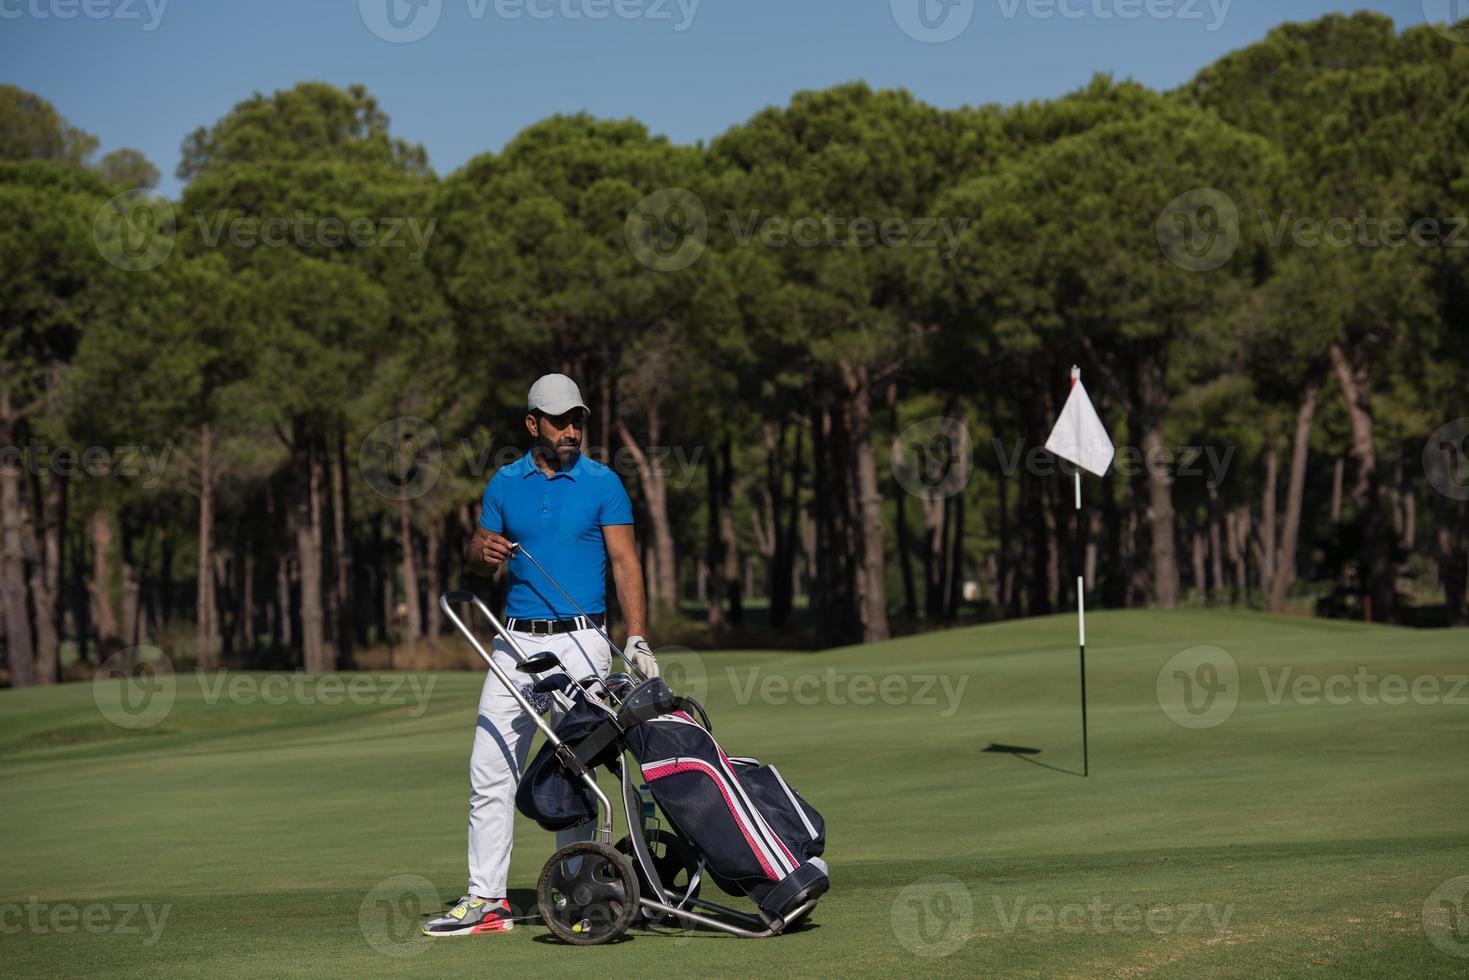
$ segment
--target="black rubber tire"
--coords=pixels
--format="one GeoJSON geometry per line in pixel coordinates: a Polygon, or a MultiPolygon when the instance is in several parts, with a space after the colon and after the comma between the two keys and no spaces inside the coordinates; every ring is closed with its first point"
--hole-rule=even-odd
{"type": "Polygon", "coordinates": [[[542,869],[537,888],[538,907],[545,924],[558,939],[571,945],[588,946],[609,942],[623,935],[636,919],[639,912],[639,879],[631,863],[612,847],[598,842],[577,842],[557,851],[542,869]],[[567,862],[581,858],[574,872],[567,862]]]}
{"type": "MultiPolygon", "coordinates": [[[[676,883],[681,874],[685,882],[690,881],[698,868],[698,859],[694,850],[685,839],[669,831],[660,828],[649,833],[647,839],[655,868],[659,876],[659,882],[664,892],[677,891],[680,898],[683,898],[683,886],[676,883]]],[[[658,893],[645,878],[641,866],[636,859],[631,838],[625,835],[616,843],[616,850],[625,855],[637,871],[642,894],[652,897],[658,893]]],[[[657,924],[672,916],[650,910],[643,910],[641,914],[648,923],[657,924]]],[[[692,897],[697,898],[702,884],[702,878],[694,887],[692,897]]]]}

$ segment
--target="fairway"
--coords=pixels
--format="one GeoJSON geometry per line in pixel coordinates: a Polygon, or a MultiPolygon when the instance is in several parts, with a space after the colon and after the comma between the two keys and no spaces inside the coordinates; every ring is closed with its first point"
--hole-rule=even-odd
{"type": "Polygon", "coordinates": [[[1081,778],[1074,618],[1061,615],[808,654],[767,652],[667,655],[672,685],[706,696],[716,735],[730,751],[772,761],[826,817],[832,887],[806,929],[778,939],[747,942],[710,932],[638,931],[612,946],[575,950],[547,941],[530,892],[552,839],[522,819],[511,873],[512,901],[526,916],[511,935],[427,941],[415,927],[463,892],[468,751],[480,676],[464,673],[369,678],[354,699],[243,674],[221,688],[180,675],[173,709],[157,726],[130,732],[103,718],[90,684],[0,692],[0,788],[6,832],[0,850],[0,957],[6,976],[425,976],[518,975],[839,976],[940,973],[986,976],[1465,976],[1469,962],[1463,889],[1434,892],[1469,871],[1469,688],[1469,634],[1197,610],[1104,612],[1087,617],[1092,777],[1081,778]],[[1160,706],[1160,671],[1165,702],[1187,682],[1196,712],[1177,724],[1160,706]],[[982,751],[992,743],[1040,749],[1034,756],[982,751]]]}

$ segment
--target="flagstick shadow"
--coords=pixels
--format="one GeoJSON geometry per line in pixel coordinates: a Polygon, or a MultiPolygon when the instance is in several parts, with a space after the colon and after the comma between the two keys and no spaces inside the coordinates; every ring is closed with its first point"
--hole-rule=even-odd
{"type": "Polygon", "coordinates": [[[989,753],[1008,754],[1021,761],[1057,772],[1083,778],[1084,773],[1052,765],[1032,757],[1041,753],[1040,749],[996,743],[990,743],[982,752],[989,753]]]}

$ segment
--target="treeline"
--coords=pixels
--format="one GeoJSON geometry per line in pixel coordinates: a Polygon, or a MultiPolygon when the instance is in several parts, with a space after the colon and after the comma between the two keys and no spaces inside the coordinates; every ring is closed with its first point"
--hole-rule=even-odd
{"type": "Polygon", "coordinates": [[[1284,27],[1168,94],[1105,78],[1054,102],[944,110],[858,84],[799,94],[700,147],[672,145],[635,122],[553,117],[441,179],[363,91],[311,83],[249,100],[184,140],[178,201],[148,194],[157,172],[133,150],[89,163],[97,145],[33,94],[0,87],[0,321],[0,614],[11,685],[54,682],[66,643],[88,664],[144,642],[197,662],[349,667],[365,645],[439,635],[437,592],[455,582],[485,480],[524,445],[523,398],[531,379],[551,369],[576,377],[592,407],[588,452],[618,467],[635,498],[651,595],[668,630],[682,601],[719,637],[760,603],[772,630],[832,646],[969,617],[1037,614],[1068,607],[1080,562],[1105,606],[1225,603],[1390,621],[1464,622],[1469,530],[1465,316],[1469,309],[1469,49],[1424,26],[1399,34],[1386,18],[1365,14],[1284,27]],[[1071,478],[1040,451],[1077,363],[1122,455],[1105,480],[1088,480],[1082,548],[1075,548],[1071,478]]]}

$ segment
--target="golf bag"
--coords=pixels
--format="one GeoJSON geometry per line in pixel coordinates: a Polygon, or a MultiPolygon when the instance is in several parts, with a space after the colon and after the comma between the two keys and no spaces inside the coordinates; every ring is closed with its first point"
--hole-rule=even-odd
{"type": "Polygon", "coordinates": [[[625,744],[638,763],[655,800],[675,830],[703,854],[708,872],[725,892],[748,895],[768,918],[776,919],[829,889],[827,867],[820,857],[824,848],[824,823],[820,814],[800,797],[775,768],[748,758],[730,758],[712,737],[701,708],[690,699],[674,696],[662,681],[654,678],[634,689],[617,713],[617,722],[624,732],[625,744]]]}

